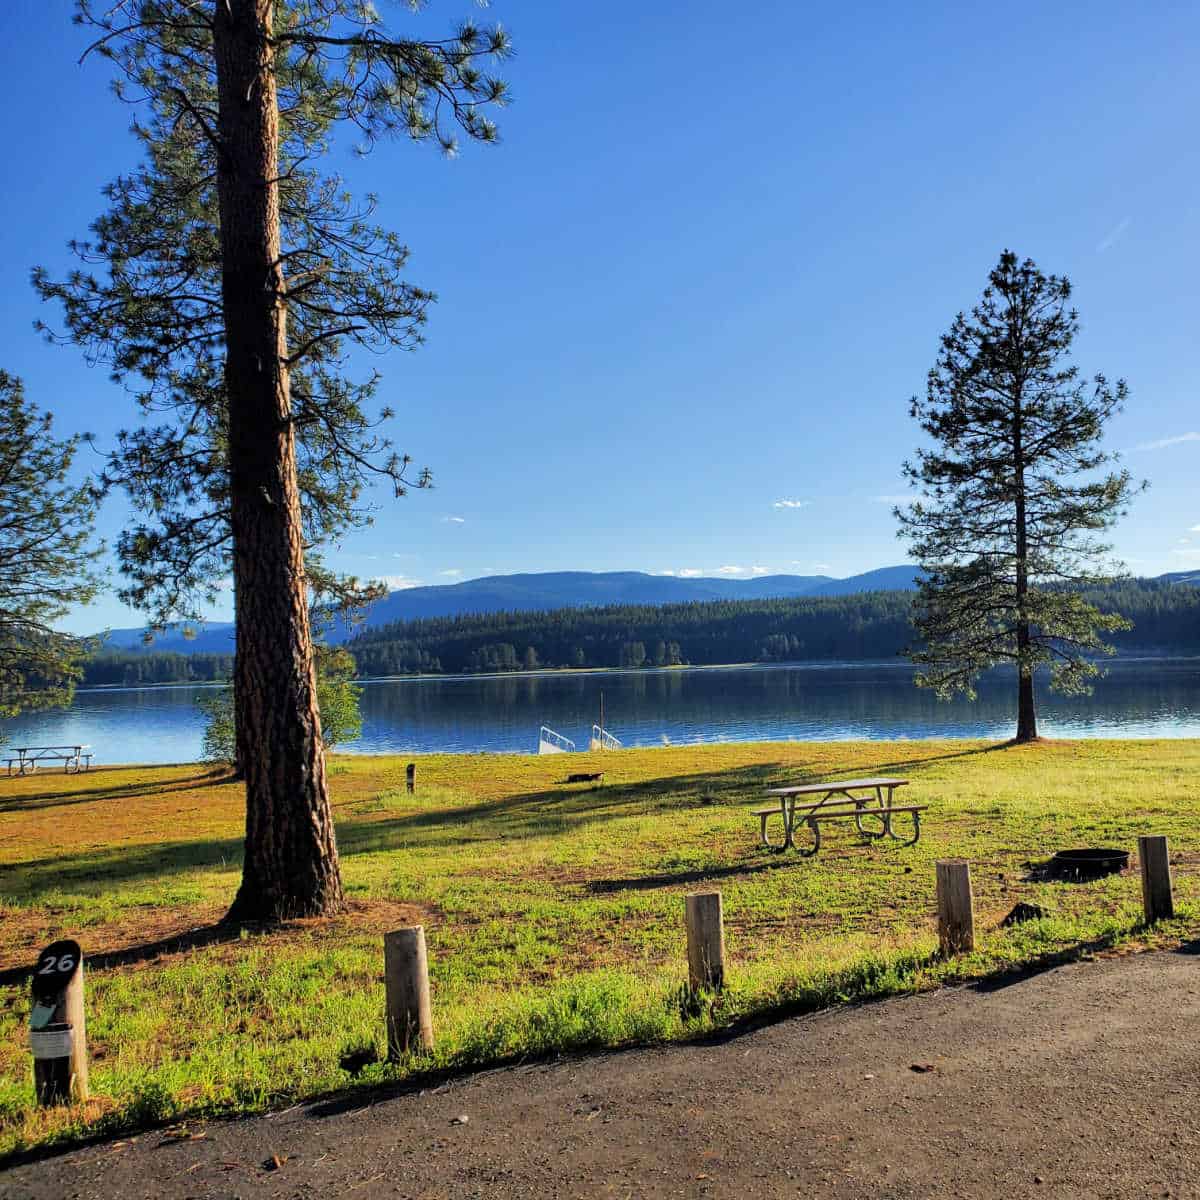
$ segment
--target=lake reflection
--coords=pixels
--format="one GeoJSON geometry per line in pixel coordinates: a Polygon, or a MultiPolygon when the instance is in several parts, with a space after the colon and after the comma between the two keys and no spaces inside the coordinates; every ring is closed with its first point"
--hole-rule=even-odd
{"type": "MultiPolygon", "coordinates": [[[[344,749],[365,753],[487,751],[534,752],[539,725],[547,724],[584,748],[593,723],[598,721],[603,691],[607,726],[627,746],[716,741],[1008,737],[1014,729],[1014,684],[1000,674],[984,680],[977,701],[940,704],[928,692],[914,688],[908,664],[820,664],[623,672],[377,680],[363,684],[363,737],[344,749]]],[[[194,703],[207,687],[80,691],[69,710],[31,714],[3,724],[10,745],[91,743],[98,763],[192,761],[199,756],[203,720],[194,703]]],[[[1041,732],[1052,737],[1200,737],[1200,659],[1159,659],[1113,662],[1091,697],[1057,697],[1039,689],[1041,732]]]]}

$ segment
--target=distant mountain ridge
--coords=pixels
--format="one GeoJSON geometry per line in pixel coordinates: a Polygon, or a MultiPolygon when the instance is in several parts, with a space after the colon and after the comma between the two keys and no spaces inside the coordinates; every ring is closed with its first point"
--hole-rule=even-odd
{"type": "MultiPolygon", "coordinates": [[[[913,590],[917,568],[910,565],[888,566],[840,580],[824,575],[768,575],[748,579],[654,575],[642,572],[554,572],[488,576],[453,584],[424,586],[394,591],[371,606],[356,631],[403,620],[508,611],[543,611],[574,607],[595,607],[626,604],[658,605],[717,599],[750,599],[848,595],[880,590],[913,590]]],[[[229,622],[212,622],[201,627],[191,639],[174,630],[158,636],[147,647],[142,629],[112,629],[105,638],[106,649],[193,653],[230,653],[233,648],[233,625],[229,622]]],[[[330,640],[344,642],[351,632],[340,626],[330,640]]]]}

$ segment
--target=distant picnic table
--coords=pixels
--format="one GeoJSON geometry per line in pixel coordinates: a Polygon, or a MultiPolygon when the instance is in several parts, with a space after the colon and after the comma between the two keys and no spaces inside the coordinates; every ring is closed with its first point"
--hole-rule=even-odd
{"type": "Polygon", "coordinates": [[[760,839],[763,845],[778,851],[793,848],[806,855],[816,855],[821,845],[821,824],[830,820],[853,819],[859,833],[870,838],[890,837],[912,845],[920,838],[920,815],[928,805],[894,805],[894,792],[910,782],[905,779],[880,777],[808,784],[767,789],[767,794],[778,798],[778,803],[753,810],[760,820],[760,839]],[[911,816],[913,827],[912,837],[906,838],[893,830],[893,818],[897,813],[911,816]],[[808,850],[800,850],[793,836],[798,825],[806,825],[813,834],[813,847],[808,850]],[[777,815],[783,820],[784,838],[783,843],[773,843],[768,836],[768,821],[777,815]],[[865,828],[863,820],[879,823],[879,828],[865,828]],[[798,803],[803,797],[820,797],[812,803],[798,803]]]}
{"type": "Polygon", "coordinates": [[[41,766],[60,762],[67,773],[76,773],[90,769],[93,756],[87,744],[75,745],[11,747],[6,750],[8,775],[27,775],[33,773],[41,766]]]}

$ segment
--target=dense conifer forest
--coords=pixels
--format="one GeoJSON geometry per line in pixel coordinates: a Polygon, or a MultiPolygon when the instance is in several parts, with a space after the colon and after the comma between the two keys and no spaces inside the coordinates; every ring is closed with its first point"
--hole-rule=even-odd
{"type": "MultiPolygon", "coordinates": [[[[837,597],[698,602],[678,605],[571,608],[548,612],[496,613],[398,622],[365,631],[349,644],[362,676],[414,673],[506,671],[544,667],[631,667],[809,660],[889,659],[901,653],[914,638],[910,622],[911,592],[889,591],[837,597]]],[[[1112,639],[1121,652],[1151,650],[1169,653],[1200,653],[1200,588],[1157,581],[1129,580],[1086,594],[1104,611],[1119,611],[1133,620],[1135,628],[1112,639]]]]}
{"type": "Polygon", "coordinates": [[[123,651],[102,651],[85,663],[82,683],[86,686],[120,686],[133,687],[157,684],[205,682],[225,680],[232,676],[233,656],[225,654],[123,651]]]}
{"type": "MultiPolygon", "coordinates": [[[[557,668],[642,667],[809,660],[875,660],[897,657],[911,642],[911,592],[887,591],[848,596],[699,602],[675,605],[568,608],[545,612],[503,612],[397,622],[368,629],[346,644],[356,661],[360,678],[404,674],[472,673],[557,668]]],[[[1129,580],[1085,594],[1104,611],[1118,611],[1133,620],[1135,629],[1112,638],[1120,652],[1200,653],[1200,588],[1158,580],[1129,580]]],[[[231,655],[107,651],[87,663],[83,683],[89,686],[127,686],[212,681],[230,677],[231,655]]]]}

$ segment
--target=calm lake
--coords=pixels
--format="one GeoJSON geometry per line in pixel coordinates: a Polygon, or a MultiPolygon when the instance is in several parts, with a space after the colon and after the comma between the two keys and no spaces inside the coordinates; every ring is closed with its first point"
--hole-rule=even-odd
{"type": "MultiPolygon", "coordinates": [[[[539,727],[545,723],[583,748],[599,712],[603,692],[607,726],[627,747],[714,741],[1009,737],[1014,728],[1014,683],[1001,675],[984,681],[977,702],[938,703],[928,692],[914,688],[908,664],[806,664],[592,673],[376,680],[363,684],[363,737],[344,749],[361,753],[495,751],[531,753],[536,751],[539,727]]],[[[199,757],[203,722],[194,702],[207,688],[183,687],[80,691],[69,710],[28,715],[3,724],[9,745],[91,744],[97,763],[190,761],[199,757]]],[[[1200,737],[1200,659],[1144,659],[1113,662],[1091,697],[1061,698],[1039,689],[1041,732],[1052,737],[1200,737]]]]}

